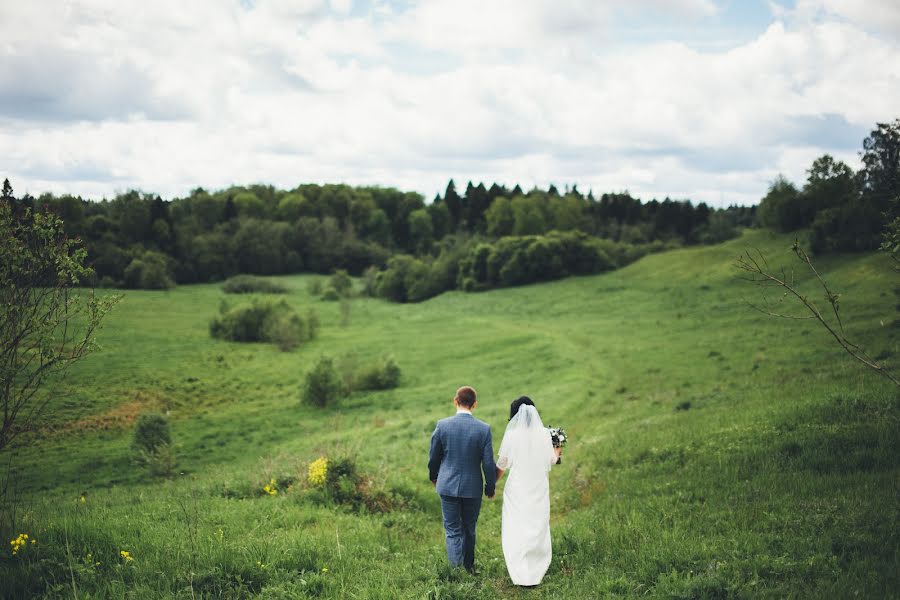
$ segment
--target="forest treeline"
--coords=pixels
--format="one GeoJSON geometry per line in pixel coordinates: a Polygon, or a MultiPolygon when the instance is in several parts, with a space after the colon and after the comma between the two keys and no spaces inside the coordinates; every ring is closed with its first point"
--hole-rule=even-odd
{"type": "Polygon", "coordinates": [[[95,275],[84,284],[111,287],[165,289],[178,283],[213,282],[238,274],[272,275],[304,272],[329,273],[340,269],[364,277],[367,292],[397,301],[417,301],[450,289],[479,290],[611,270],[650,252],[674,246],[713,243],[734,237],[741,227],[762,226],[785,232],[809,228],[813,252],[877,249],[886,223],[895,216],[900,187],[900,118],[891,124],[879,124],[863,142],[862,169],[857,172],[826,154],[815,161],[802,188],[779,176],[758,206],[718,209],[684,200],[642,201],[625,193],[584,194],[576,187],[540,189],[468,183],[460,192],[452,179],[444,192],[427,203],[421,194],[385,187],[305,184],[283,191],[268,185],[239,186],[212,192],[199,187],[185,197],[166,200],[157,195],[132,190],[110,199],[90,201],[77,196],[48,194],[16,198],[8,181],[3,184],[3,198],[16,212],[51,211],[63,218],[67,234],[82,239],[95,275]]]}
{"type": "MultiPolygon", "coordinates": [[[[719,210],[685,201],[670,200],[643,202],[626,193],[584,196],[575,186],[562,192],[551,186],[546,190],[468,184],[461,194],[451,179],[444,193],[428,203],[417,193],[382,187],[304,184],[286,191],[266,185],[234,187],[212,193],[199,187],[185,197],[167,201],[156,195],[131,190],[108,200],[89,201],[77,196],[47,194],[17,198],[7,183],[2,196],[18,210],[53,211],[63,219],[67,234],[83,240],[96,280],[84,283],[106,287],[165,289],[177,283],[214,282],[239,273],[270,275],[305,272],[329,273],[340,268],[356,275],[409,264],[417,274],[435,271],[413,294],[388,292],[389,284],[369,287],[393,299],[423,298],[452,288],[483,289],[490,281],[472,277],[473,285],[458,279],[459,264],[469,253],[511,237],[533,240],[555,231],[548,239],[565,239],[584,247],[597,261],[568,269],[552,261],[526,270],[538,280],[563,276],[567,273],[598,272],[622,264],[614,261],[665,245],[711,243],[734,237],[737,228],[753,224],[754,208],[735,207],[719,210]],[[606,251],[590,253],[603,240],[606,251]],[[610,245],[621,246],[621,250],[609,252],[610,245]]],[[[492,279],[498,285],[526,282],[521,276],[492,279]]],[[[537,257],[534,251],[515,258],[537,257]]]]}
{"type": "Polygon", "coordinates": [[[800,187],[780,175],[773,181],[766,195],[759,204],[757,216],[760,225],[783,232],[809,229],[809,246],[814,254],[841,251],[861,251],[877,249],[883,244],[886,226],[900,216],[900,117],[892,123],[879,123],[863,141],[861,154],[862,168],[855,172],[849,165],[826,154],[816,159],[807,171],[807,181],[800,187]]]}

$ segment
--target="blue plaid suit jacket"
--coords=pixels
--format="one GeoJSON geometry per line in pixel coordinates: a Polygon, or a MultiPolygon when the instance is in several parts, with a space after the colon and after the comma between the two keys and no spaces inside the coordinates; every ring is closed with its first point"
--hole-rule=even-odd
{"type": "Polygon", "coordinates": [[[496,481],[496,468],[493,456],[492,437],[490,426],[466,413],[459,413],[454,416],[439,421],[432,436],[428,466],[431,481],[436,481],[437,492],[441,495],[468,498],[481,498],[482,492],[488,496],[494,496],[496,481]]]}

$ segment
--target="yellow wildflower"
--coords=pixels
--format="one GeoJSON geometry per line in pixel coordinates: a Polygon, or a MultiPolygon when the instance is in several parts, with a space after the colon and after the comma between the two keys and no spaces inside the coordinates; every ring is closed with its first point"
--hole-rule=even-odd
{"type": "Polygon", "coordinates": [[[131,555],[129,551],[122,550],[120,553],[121,558],[127,563],[132,562],[134,559],[131,555]]]}
{"type": "MultiPolygon", "coordinates": [[[[10,545],[12,546],[12,555],[15,556],[17,555],[23,546],[26,546],[29,540],[29,535],[24,533],[20,533],[15,539],[10,541],[10,545]]],[[[31,539],[30,541],[32,545],[37,543],[35,539],[31,539]]]]}
{"type": "Polygon", "coordinates": [[[328,461],[326,457],[322,456],[314,461],[309,465],[308,476],[308,481],[311,485],[319,487],[324,486],[327,478],[328,466],[328,461]]]}
{"type": "Polygon", "coordinates": [[[276,479],[271,479],[269,484],[263,487],[263,491],[271,496],[275,496],[278,492],[276,483],[276,479]]]}

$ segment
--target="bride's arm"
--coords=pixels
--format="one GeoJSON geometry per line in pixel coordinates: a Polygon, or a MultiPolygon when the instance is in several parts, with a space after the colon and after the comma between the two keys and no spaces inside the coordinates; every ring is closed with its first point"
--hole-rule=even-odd
{"type": "Polygon", "coordinates": [[[505,472],[504,470],[498,467],[496,467],[496,481],[499,482],[505,472]]]}

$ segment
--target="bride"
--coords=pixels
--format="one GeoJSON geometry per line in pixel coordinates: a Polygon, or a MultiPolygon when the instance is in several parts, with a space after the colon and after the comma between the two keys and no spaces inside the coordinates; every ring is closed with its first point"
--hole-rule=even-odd
{"type": "Polygon", "coordinates": [[[540,583],[550,564],[552,553],[549,525],[550,509],[548,473],[551,467],[559,458],[561,449],[553,447],[549,431],[545,429],[533,402],[528,397],[522,396],[511,404],[510,419],[500,447],[497,463],[497,481],[501,478],[506,470],[510,471],[503,494],[501,535],[503,552],[509,574],[514,584],[524,586],[534,586],[540,583]]]}

